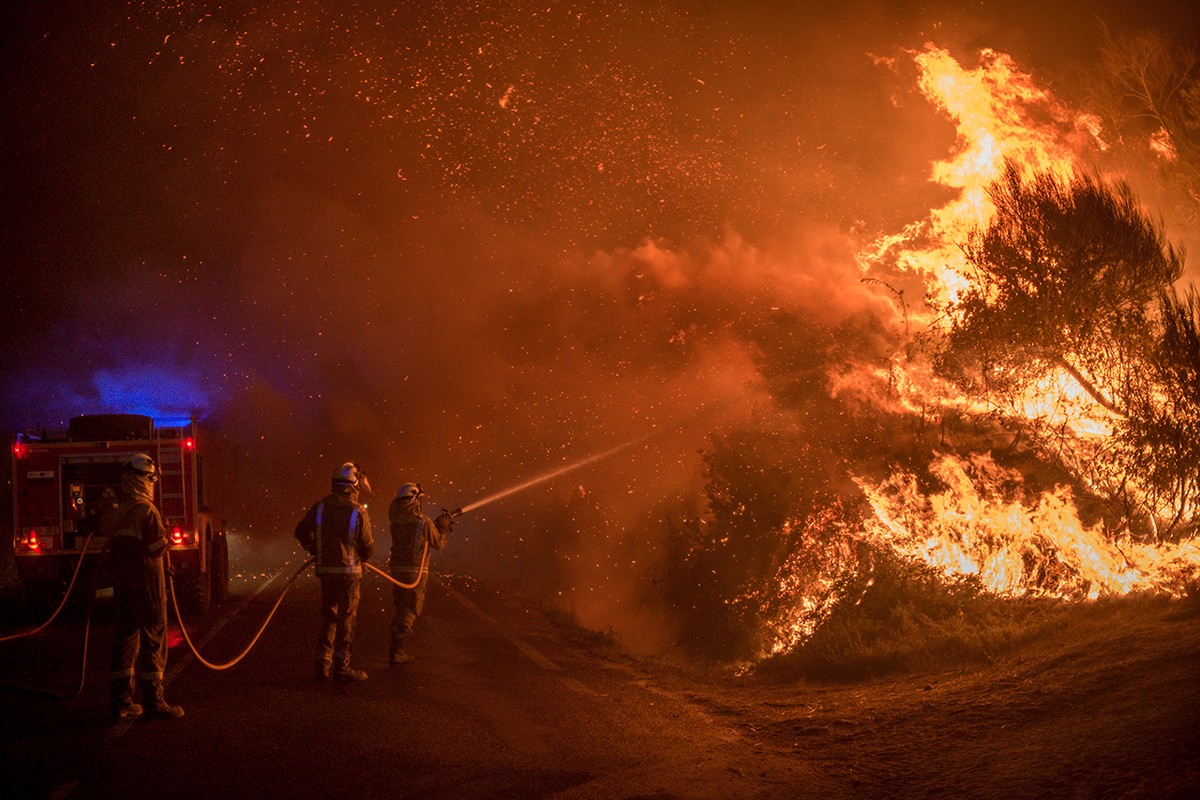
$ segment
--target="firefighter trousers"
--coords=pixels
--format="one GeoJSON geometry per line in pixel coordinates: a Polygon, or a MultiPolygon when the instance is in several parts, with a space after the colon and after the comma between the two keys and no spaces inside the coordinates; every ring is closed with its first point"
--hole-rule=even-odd
{"type": "Polygon", "coordinates": [[[319,613],[320,622],[316,646],[315,661],[318,672],[327,672],[331,666],[334,672],[348,667],[353,646],[356,623],[356,614],[360,596],[361,575],[319,575],[321,586],[321,603],[319,613]]]}
{"type": "Polygon", "coordinates": [[[168,653],[167,632],[167,607],[160,565],[159,571],[149,570],[140,575],[126,576],[116,575],[114,581],[114,614],[115,618],[110,693],[111,705],[115,708],[127,707],[133,702],[135,671],[137,680],[143,684],[145,699],[152,702],[161,698],[163,679],[168,653]]]}
{"type": "MultiPolygon", "coordinates": [[[[391,652],[395,653],[403,649],[405,640],[412,633],[416,620],[422,612],[425,602],[428,583],[428,572],[426,572],[414,588],[409,589],[393,586],[393,600],[395,608],[395,614],[391,623],[391,652]]],[[[392,568],[391,573],[396,580],[406,583],[412,582],[415,576],[415,571],[392,568]]]]}

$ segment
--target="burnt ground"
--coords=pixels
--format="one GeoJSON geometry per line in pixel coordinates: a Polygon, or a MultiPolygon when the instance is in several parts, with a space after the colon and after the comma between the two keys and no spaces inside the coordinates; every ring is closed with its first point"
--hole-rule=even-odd
{"type": "Polygon", "coordinates": [[[1048,635],[988,664],[844,685],[814,685],[790,676],[704,677],[678,672],[670,682],[678,693],[739,730],[762,753],[806,762],[808,779],[824,797],[1079,798],[1200,798],[1200,605],[1151,601],[1086,607],[1052,627],[1048,635]]]}

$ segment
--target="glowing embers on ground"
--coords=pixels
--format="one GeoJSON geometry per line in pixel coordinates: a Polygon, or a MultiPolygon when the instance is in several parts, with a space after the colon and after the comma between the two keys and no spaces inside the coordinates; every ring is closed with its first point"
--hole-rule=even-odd
{"type": "Polygon", "coordinates": [[[944,488],[929,490],[911,473],[899,472],[878,483],[857,479],[876,516],[864,524],[868,542],[942,571],[948,577],[977,576],[985,590],[1007,596],[1037,595],[1073,599],[1125,594],[1141,588],[1181,596],[1200,573],[1200,548],[1194,538],[1178,544],[1143,544],[1110,536],[1102,523],[1088,524],[1082,521],[1069,488],[1061,486],[1029,498],[1021,473],[999,466],[986,454],[963,459],[945,455],[930,466],[930,476],[944,488]]]}

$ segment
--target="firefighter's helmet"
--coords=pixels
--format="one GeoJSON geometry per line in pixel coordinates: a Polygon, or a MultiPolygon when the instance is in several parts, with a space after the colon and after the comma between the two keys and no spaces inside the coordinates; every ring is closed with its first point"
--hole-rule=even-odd
{"type": "Polygon", "coordinates": [[[345,462],[334,470],[332,477],[333,482],[339,484],[352,486],[356,486],[359,481],[359,471],[357,465],[351,462],[345,462]]]}
{"type": "Polygon", "coordinates": [[[126,460],[123,466],[124,470],[144,478],[154,481],[158,479],[159,475],[158,467],[153,458],[146,454],[142,453],[136,453],[126,460]]]}
{"type": "Polygon", "coordinates": [[[371,490],[366,474],[358,465],[352,462],[345,462],[334,470],[332,477],[332,482],[335,487],[354,487],[364,494],[369,494],[371,490]]]}
{"type": "Polygon", "coordinates": [[[412,500],[420,498],[423,494],[420,484],[416,483],[406,483],[399,488],[396,497],[402,500],[412,500]]]}

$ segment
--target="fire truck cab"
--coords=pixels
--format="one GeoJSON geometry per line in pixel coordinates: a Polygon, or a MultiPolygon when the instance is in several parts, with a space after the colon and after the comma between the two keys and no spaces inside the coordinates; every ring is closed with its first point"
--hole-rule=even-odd
{"type": "Polygon", "coordinates": [[[228,546],[223,521],[213,516],[205,492],[202,455],[195,420],[179,426],[156,426],[152,417],[129,414],[86,415],[71,419],[67,431],[48,433],[44,431],[19,434],[13,444],[14,555],[29,598],[60,598],[81,558],[83,564],[72,595],[110,584],[103,564],[108,542],[98,526],[102,508],[114,505],[120,494],[122,464],[134,453],[145,453],[154,458],[161,470],[154,497],[165,522],[171,544],[169,555],[177,599],[184,613],[205,613],[213,600],[225,600],[228,589],[228,546]]]}

